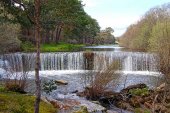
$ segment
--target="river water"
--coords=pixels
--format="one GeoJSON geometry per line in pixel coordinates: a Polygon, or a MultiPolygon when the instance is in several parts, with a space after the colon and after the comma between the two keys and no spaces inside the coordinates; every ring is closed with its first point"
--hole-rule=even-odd
{"type": "MultiPolygon", "coordinates": [[[[83,51],[75,52],[64,52],[42,53],[40,55],[41,62],[40,69],[40,74],[42,82],[49,80],[64,80],[68,82],[68,85],[57,86],[57,90],[52,92],[50,96],[55,99],[61,99],[65,98],[78,99],[79,97],[68,93],[74,92],[76,90],[81,91],[88,85],[90,85],[90,81],[92,77],[98,70],[105,69],[115,61],[119,61],[119,70],[115,71],[117,73],[111,83],[108,84],[109,89],[115,91],[119,91],[124,88],[130,85],[141,83],[146,83],[151,89],[161,84],[163,80],[163,75],[159,71],[157,64],[157,55],[153,54],[141,52],[131,52],[123,51],[123,48],[116,45],[108,45],[106,46],[97,46],[85,47],[83,51]]],[[[5,78],[8,74],[12,78],[18,78],[21,74],[26,73],[29,79],[34,79],[35,71],[34,73],[35,65],[35,53],[13,53],[11,54],[0,55],[0,78],[5,78]]],[[[32,86],[31,88],[30,90],[32,90],[32,86]]]]}
{"type": "MultiPolygon", "coordinates": [[[[89,72],[98,70],[102,67],[102,68],[106,68],[115,61],[119,61],[119,71],[118,69],[119,76],[116,76],[113,82],[115,86],[111,88],[115,91],[118,91],[130,85],[139,83],[143,83],[147,84],[151,88],[152,88],[160,84],[162,77],[161,73],[158,72],[157,63],[157,55],[141,52],[132,52],[122,51],[122,47],[115,45],[109,45],[105,46],[93,46],[84,48],[84,51],[76,52],[63,52],[45,53],[41,53],[40,56],[41,60],[41,64],[40,68],[41,68],[40,74],[42,78],[54,79],[65,80],[69,83],[65,88],[59,88],[60,91],[65,93],[67,92],[71,92],[75,90],[81,90],[90,83],[86,80],[89,76],[89,72]],[[91,56],[89,56],[88,52],[91,56]],[[92,66],[88,65],[91,64],[92,66]],[[102,57],[102,62],[101,60],[102,57]]],[[[29,78],[34,78],[35,53],[14,53],[10,54],[0,55],[0,69],[1,77],[4,72],[3,68],[9,68],[15,71],[20,72],[29,72],[29,78]]]]}

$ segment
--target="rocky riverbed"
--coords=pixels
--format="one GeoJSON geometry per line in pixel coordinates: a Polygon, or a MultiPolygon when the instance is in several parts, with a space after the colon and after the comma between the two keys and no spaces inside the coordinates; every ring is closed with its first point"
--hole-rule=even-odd
{"type": "Polygon", "coordinates": [[[47,101],[54,105],[54,107],[59,108],[61,113],[144,113],[142,112],[151,113],[151,112],[158,113],[169,113],[170,111],[170,94],[169,90],[167,90],[165,82],[158,87],[152,90],[147,87],[147,85],[143,84],[132,85],[127,87],[128,88],[123,89],[119,92],[114,92],[106,91],[108,92],[103,92],[103,96],[94,99],[88,100],[87,99],[89,95],[87,94],[89,89],[90,88],[86,88],[83,92],[79,92],[71,94],[64,95],[62,94],[58,94],[54,96],[57,98],[45,98],[47,101]]]}

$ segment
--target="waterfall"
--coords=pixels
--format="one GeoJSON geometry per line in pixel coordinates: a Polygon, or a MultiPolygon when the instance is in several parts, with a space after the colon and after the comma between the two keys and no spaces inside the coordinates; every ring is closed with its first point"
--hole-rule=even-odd
{"type": "MultiPolygon", "coordinates": [[[[139,52],[118,52],[106,51],[104,52],[92,52],[94,53],[93,62],[93,69],[99,69],[101,65],[104,69],[105,68],[110,65],[113,61],[119,61],[121,70],[126,71],[150,71],[157,72],[158,70],[156,64],[156,55],[152,54],[145,53],[139,52]]],[[[57,52],[55,53],[42,53],[40,54],[41,64],[40,69],[43,70],[84,70],[85,68],[86,63],[89,63],[83,59],[85,59],[83,54],[86,52],[57,52]]],[[[2,65],[2,61],[7,66],[18,71],[26,70],[31,71],[33,71],[35,67],[34,68],[35,62],[35,58],[36,54],[34,53],[13,53],[15,54],[10,54],[0,55],[0,68],[4,68],[4,65],[2,65]]]]}

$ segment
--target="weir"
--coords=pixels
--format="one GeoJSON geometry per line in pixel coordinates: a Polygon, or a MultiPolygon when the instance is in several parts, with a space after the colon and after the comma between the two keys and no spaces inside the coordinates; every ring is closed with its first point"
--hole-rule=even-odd
{"type": "MultiPolygon", "coordinates": [[[[95,55],[91,58],[86,58],[87,55],[83,55],[87,53],[85,52],[69,52],[45,53],[41,53],[40,55],[41,63],[40,68],[42,71],[49,70],[81,70],[90,69],[88,68],[87,68],[89,61],[93,66],[89,67],[94,69],[92,70],[96,70],[99,69],[102,64],[103,69],[110,65],[113,61],[117,61],[116,60],[120,62],[120,69],[123,71],[146,71],[157,72],[158,70],[156,62],[157,62],[156,56],[157,55],[140,52],[123,52],[103,51],[99,52],[95,51],[91,53],[95,55]]],[[[28,71],[33,71],[35,67],[35,53],[12,53],[14,54],[10,54],[0,55],[0,68],[9,68],[9,67],[17,71],[27,70],[28,71]]]]}

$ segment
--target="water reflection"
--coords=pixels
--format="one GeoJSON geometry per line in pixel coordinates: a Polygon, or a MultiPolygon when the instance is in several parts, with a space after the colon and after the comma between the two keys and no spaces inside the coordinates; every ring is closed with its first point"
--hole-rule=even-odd
{"type": "Polygon", "coordinates": [[[85,51],[110,51],[119,52],[124,48],[119,46],[119,45],[101,45],[97,46],[89,46],[84,48],[85,51]]]}

